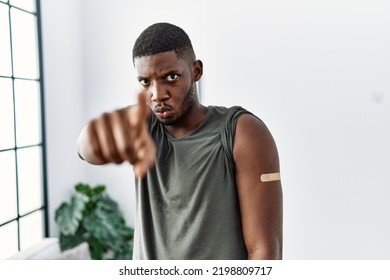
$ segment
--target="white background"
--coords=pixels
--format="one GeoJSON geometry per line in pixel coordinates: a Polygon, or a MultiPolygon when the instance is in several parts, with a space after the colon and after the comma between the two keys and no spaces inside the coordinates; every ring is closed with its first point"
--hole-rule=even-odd
{"type": "Polygon", "coordinates": [[[48,147],[49,204],[51,217],[51,234],[56,236],[57,230],[53,221],[54,211],[62,201],[68,200],[75,184],[80,181],[108,186],[110,195],[119,202],[129,224],[134,225],[134,194],[132,169],[130,165],[97,167],[87,165],[78,158],[75,145],[78,134],[86,121],[106,111],[122,107],[134,102],[137,85],[131,59],[132,45],[141,31],[151,24],[161,21],[171,22],[184,28],[191,38],[198,58],[204,62],[204,75],[202,79],[202,100],[205,105],[241,105],[262,118],[273,134],[279,148],[284,194],[284,259],[390,259],[390,253],[390,108],[390,2],[377,0],[363,1],[342,0],[250,1],[194,1],[172,0],[161,1],[41,0],[42,14],[46,116],[46,135],[48,147]]]}

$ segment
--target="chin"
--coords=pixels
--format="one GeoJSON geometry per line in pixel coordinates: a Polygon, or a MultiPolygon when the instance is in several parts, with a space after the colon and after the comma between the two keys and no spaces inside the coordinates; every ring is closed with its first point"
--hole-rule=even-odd
{"type": "Polygon", "coordinates": [[[163,124],[164,125],[168,125],[166,126],[173,125],[176,123],[176,120],[171,118],[162,119],[158,118],[159,122],[163,124]]]}

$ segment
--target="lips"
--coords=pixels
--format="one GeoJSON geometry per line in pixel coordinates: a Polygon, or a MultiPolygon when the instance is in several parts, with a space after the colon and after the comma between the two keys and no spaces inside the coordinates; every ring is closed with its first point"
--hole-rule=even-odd
{"type": "Polygon", "coordinates": [[[164,105],[166,106],[157,106],[154,108],[154,112],[157,113],[164,113],[170,111],[172,111],[173,108],[170,106],[164,105]]]}
{"type": "Polygon", "coordinates": [[[154,113],[155,111],[156,115],[162,118],[168,117],[166,116],[168,115],[170,111],[171,112],[173,108],[170,106],[167,105],[163,106],[156,106],[154,109],[154,113]]]}

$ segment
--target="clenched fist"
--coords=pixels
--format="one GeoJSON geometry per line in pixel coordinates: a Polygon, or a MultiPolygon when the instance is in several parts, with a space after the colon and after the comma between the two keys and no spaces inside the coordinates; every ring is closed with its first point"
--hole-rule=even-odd
{"type": "Polygon", "coordinates": [[[130,107],[113,111],[108,113],[104,113],[98,117],[92,120],[83,128],[77,141],[78,152],[81,158],[92,164],[97,164],[114,163],[118,164],[127,161],[133,165],[136,177],[144,177],[148,169],[153,166],[155,161],[156,147],[147,130],[147,122],[150,112],[146,100],[145,93],[138,94],[138,104],[130,107]]]}

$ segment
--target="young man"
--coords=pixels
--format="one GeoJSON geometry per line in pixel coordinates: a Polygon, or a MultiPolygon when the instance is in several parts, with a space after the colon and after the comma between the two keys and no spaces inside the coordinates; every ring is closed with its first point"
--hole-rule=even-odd
{"type": "Polygon", "coordinates": [[[136,218],[134,248],[134,259],[282,259],[282,191],[279,173],[278,153],[272,136],[261,120],[240,107],[227,108],[212,106],[205,107],[198,102],[196,83],[202,76],[202,62],[196,59],[189,37],[181,28],[167,23],[158,23],[149,27],[138,37],[133,49],[133,60],[142,90],[138,97],[138,104],[102,115],[90,121],[82,131],[78,140],[78,151],[81,158],[93,164],[120,163],[127,161],[133,164],[136,177],[136,218]]]}

